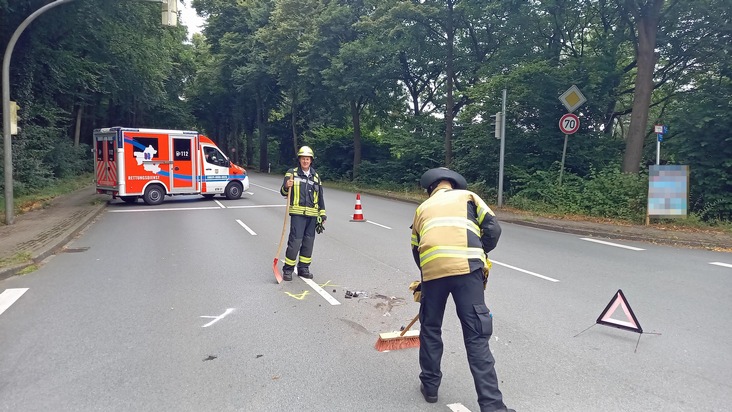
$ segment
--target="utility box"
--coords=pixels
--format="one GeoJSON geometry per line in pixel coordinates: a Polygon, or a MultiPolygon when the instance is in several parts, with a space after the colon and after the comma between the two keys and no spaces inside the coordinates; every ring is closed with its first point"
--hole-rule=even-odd
{"type": "Polygon", "coordinates": [[[169,26],[173,27],[177,26],[177,19],[178,5],[177,0],[164,0],[162,6],[162,24],[165,26],[169,26]]]}

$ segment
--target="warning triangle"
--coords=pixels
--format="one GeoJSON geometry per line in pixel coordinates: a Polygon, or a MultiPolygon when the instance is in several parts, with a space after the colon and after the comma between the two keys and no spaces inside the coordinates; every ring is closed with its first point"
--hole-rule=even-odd
{"type": "Polygon", "coordinates": [[[639,333],[644,333],[639,323],[621,289],[619,289],[595,322],[597,323],[606,325],[639,333]],[[626,320],[619,320],[612,317],[618,308],[621,308],[626,320]]]}

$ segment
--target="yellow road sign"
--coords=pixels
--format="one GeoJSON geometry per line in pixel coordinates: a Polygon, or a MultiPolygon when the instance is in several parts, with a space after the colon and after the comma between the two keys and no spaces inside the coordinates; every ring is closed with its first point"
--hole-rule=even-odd
{"type": "Polygon", "coordinates": [[[566,108],[571,113],[578,108],[587,101],[587,100],[577,87],[576,85],[572,85],[569,89],[562,94],[559,98],[566,108]]]}

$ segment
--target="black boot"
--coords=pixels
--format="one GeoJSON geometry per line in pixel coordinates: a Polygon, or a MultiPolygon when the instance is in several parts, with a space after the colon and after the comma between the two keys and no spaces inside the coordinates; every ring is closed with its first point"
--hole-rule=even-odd
{"type": "Polygon", "coordinates": [[[431,403],[436,403],[438,400],[438,395],[436,391],[435,390],[434,394],[428,392],[425,388],[423,384],[420,384],[420,390],[426,402],[431,403]]]}
{"type": "Polygon", "coordinates": [[[293,266],[283,265],[282,273],[283,275],[283,280],[286,281],[292,281],[292,276],[294,267],[293,266]]]}
{"type": "Polygon", "coordinates": [[[311,273],[310,272],[308,267],[298,267],[298,276],[299,276],[306,279],[311,279],[313,278],[313,274],[311,273]]]}

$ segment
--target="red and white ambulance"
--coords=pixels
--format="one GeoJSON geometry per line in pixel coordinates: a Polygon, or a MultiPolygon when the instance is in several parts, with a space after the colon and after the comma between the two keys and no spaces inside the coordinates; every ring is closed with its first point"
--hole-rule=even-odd
{"type": "Polygon", "coordinates": [[[133,204],[141,196],[147,205],[157,205],[163,202],[165,196],[199,194],[207,198],[212,198],[219,193],[229,199],[238,199],[249,187],[249,180],[245,169],[232,163],[209,138],[195,131],[189,131],[113,127],[94,130],[96,185],[98,193],[108,194],[133,204]]]}

